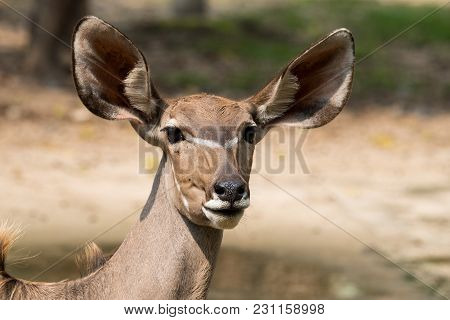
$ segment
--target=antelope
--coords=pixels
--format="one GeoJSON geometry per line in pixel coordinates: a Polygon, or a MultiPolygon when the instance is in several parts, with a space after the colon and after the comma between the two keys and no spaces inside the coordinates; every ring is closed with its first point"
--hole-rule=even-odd
{"type": "Polygon", "coordinates": [[[306,129],[322,126],[334,119],[344,107],[350,95],[355,58],[353,35],[346,29],[336,30],[293,59],[281,72],[257,93],[246,99],[238,101],[204,93],[166,100],[157,91],[145,58],[129,39],[114,27],[99,18],[90,16],[82,19],[76,26],[73,37],[73,74],[77,91],[82,103],[94,114],[107,120],[128,120],[139,136],[147,142],[162,149],[163,156],[154,179],[152,190],[138,220],[111,259],[105,259],[99,248],[92,244],[87,255],[88,274],[79,279],[54,283],[34,282],[14,278],[5,271],[5,259],[14,236],[5,229],[0,236],[0,297],[4,299],[206,299],[224,229],[236,228],[250,202],[249,180],[255,146],[273,126],[295,126],[306,129]]]}

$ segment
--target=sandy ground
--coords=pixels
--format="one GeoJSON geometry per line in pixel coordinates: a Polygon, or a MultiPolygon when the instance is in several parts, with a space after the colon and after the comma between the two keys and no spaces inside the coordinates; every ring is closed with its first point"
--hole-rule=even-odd
{"type": "MultiPolygon", "coordinates": [[[[450,135],[448,129],[450,114],[427,117],[397,112],[395,106],[383,109],[367,105],[367,111],[356,114],[346,111],[326,127],[309,131],[304,144],[297,144],[305,134],[300,131],[275,131],[259,146],[255,156],[255,166],[260,167],[251,178],[252,203],[242,223],[234,230],[226,232],[223,250],[211,293],[211,298],[437,298],[430,289],[394,265],[398,265],[446,295],[450,294],[450,135]],[[303,157],[289,160],[293,150],[301,148],[303,157]],[[286,166],[280,173],[273,173],[280,163],[286,166]]],[[[128,124],[96,119],[84,110],[73,91],[50,90],[35,86],[25,86],[19,81],[12,80],[0,89],[2,104],[0,108],[0,220],[8,220],[23,224],[26,233],[17,245],[11,263],[16,257],[39,255],[20,264],[10,266],[10,270],[17,275],[30,278],[80,244],[95,237],[143,206],[150,190],[153,174],[139,173],[140,161],[151,169],[156,168],[158,159],[155,153],[148,152],[146,160],[139,160],[139,140],[128,124]]],[[[110,249],[120,244],[130,226],[136,220],[137,212],[98,238],[97,242],[110,249]]],[[[68,260],[43,275],[40,279],[53,280],[77,276],[72,261],[68,260]]]]}

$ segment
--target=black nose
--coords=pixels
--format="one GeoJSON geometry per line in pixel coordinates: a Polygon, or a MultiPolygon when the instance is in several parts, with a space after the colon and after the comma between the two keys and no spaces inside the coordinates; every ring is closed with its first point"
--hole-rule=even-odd
{"type": "Polygon", "coordinates": [[[246,192],[246,186],[244,182],[240,181],[236,181],[230,180],[232,181],[225,181],[219,182],[214,185],[214,190],[220,199],[224,201],[233,202],[241,200],[246,192]]]}

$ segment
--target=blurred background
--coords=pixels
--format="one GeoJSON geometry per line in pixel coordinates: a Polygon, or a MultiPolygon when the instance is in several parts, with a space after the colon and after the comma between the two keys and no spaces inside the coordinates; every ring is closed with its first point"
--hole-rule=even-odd
{"type": "MultiPolygon", "coordinates": [[[[24,235],[14,248],[7,267],[10,274],[27,279],[33,278],[76,247],[129,216],[95,241],[107,252],[114,252],[136,219],[150,192],[153,174],[144,174],[138,169],[142,160],[150,172],[158,166],[158,154],[150,153],[143,160],[138,137],[127,123],[109,122],[94,117],[81,104],[74,89],[71,73],[69,44],[74,24],[84,15],[96,15],[118,27],[143,51],[149,63],[154,81],[164,96],[178,96],[202,91],[239,99],[253,94],[299,53],[336,28],[345,27],[354,33],[358,63],[350,102],[341,114],[328,126],[310,131],[301,147],[304,163],[289,164],[300,168],[275,175],[262,167],[251,179],[252,204],[242,222],[235,230],[226,232],[210,294],[211,299],[427,299],[440,298],[432,288],[448,296],[450,290],[450,4],[436,11],[408,31],[372,54],[375,49],[448,1],[427,0],[377,1],[207,0],[78,0],[5,0],[0,2],[0,221],[9,220],[24,226],[24,235]],[[61,40],[57,40],[41,29],[37,24],[61,40]],[[287,190],[307,206],[282,190],[287,190]]],[[[38,277],[43,281],[55,281],[80,276],[71,256],[38,277]]],[[[292,142],[272,134],[270,138],[270,157],[291,162],[292,142]]],[[[297,141],[301,140],[302,131],[294,130],[289,134],[297,141]]],[[[260,145],[257,154],[264,154],[266,145],[260,145]]]]}

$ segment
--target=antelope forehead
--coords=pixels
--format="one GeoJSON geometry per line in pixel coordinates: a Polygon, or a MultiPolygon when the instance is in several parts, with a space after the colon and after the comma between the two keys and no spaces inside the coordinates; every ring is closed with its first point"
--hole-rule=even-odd
{"type": "MultiPolygon", "coordinates": [[[[165,123],[162,127],[168,127],[189,128],[192,133],[201,138],[209,140],[213,140],[217,137],[222,137],[221,140],[225,138],[230,139],[235,135],[237,130],[240,126],[242,122],[236,123],[229,123],[222,121],[213,121],[206,119],[197,119],[201,121],[196,121],[183,119],[179,120],[174,117],[170,117],[165,123]]],[[[254,125],[253,119],[248,121],[242,121],[244,122],[253,123],[254,125]]]]}
{"type": "Polygon", "coordinates": [[[181,98],[172,104],[168,111],[169,118],[175,118],[182,124],[188,124],[191,126],[196,128],[209,126],[236,127],[241,123],[252,119],[252,115],[248,111],[247,105],[221,97],[203,94],[201,95],[195,95],[181,98]]]}

